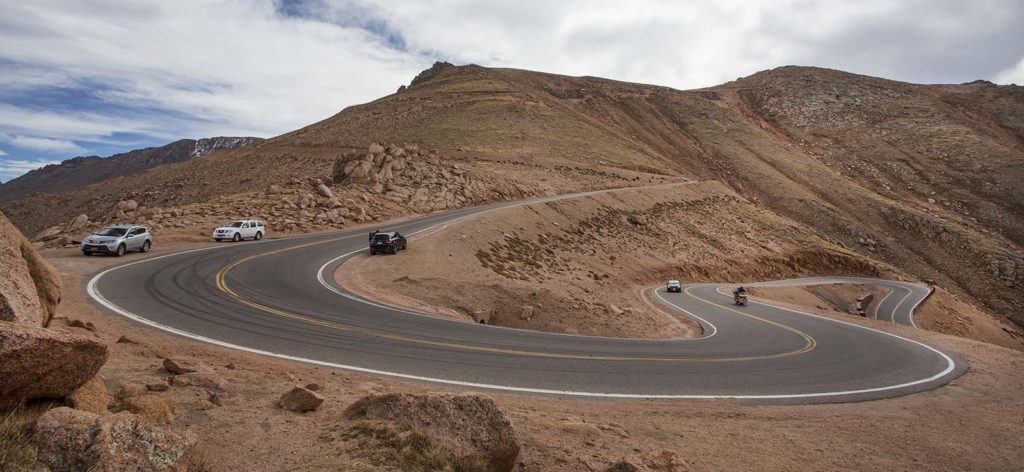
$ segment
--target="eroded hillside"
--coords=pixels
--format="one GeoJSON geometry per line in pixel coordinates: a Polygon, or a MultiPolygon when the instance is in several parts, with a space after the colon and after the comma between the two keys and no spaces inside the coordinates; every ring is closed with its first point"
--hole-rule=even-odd
{"type": "Polygon", "coordinates": [[[328,173],[336,158],[369,142],[410,142],[464,159],[503,163],[507,169],[553,160],[600,170],[627,169],[722,182],[753,203],[801,223],[841,247],[883,261],[918,279],[928,280],[996,314],[1024,323],[1024,274],[1024,216],[1019,182],[1024,178],[1024,88],[977,83],[958,85],[914,85],[822,69],[795,67],[775,69],[709,89],[686,91],[586,77],[568,77],[518,70],[437,64],[397,93],[366,104],[351,107],[319,123],[246,148],[121,179],[51,198],[32,198],[4,206],[13,221],[30,234],[83,213],[102,212],[128,194],[148,207],[198,204],[297,178],[302,180],[328,173]]]}
{"type": "Polygon", "coordinates": [[[720,183],[708,182],[631,189],[500,210],[412,240],[410,250],[388,257],[360,255],[339,268],[338,282],[352,290],[399,305],[465,319],[487,317],[486,322],[502,326],[603,336],[664,338],[700,334],[699,327],[681,318],[658,310],[646,288],[676,277],[688,281],[741,281],[820,274],[893,275],[885,265],[860,256],[817,237],[812,230],[750,203],[720,183]]]}

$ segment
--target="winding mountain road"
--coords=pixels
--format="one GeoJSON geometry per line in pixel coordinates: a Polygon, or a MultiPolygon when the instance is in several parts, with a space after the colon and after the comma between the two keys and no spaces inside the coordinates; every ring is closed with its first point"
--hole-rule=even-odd
{"type": "MultiPolygon", "coordinates": [[[[658,298],[704,325],[704,337],[693,339],[651,340],[608,338],[538,332],[482,325],[407,312],[364,300],[334,284],[332,274],[346,258],[367,248],[365,229],[292,238],[222,245],[138,260],[101,271],[88,284],[89,295],[110,310],[150,326],[193,339],[269,356],[379,375],[472,388],[548,394],[622,398],[733,398],[750,402],[807,403],[862,401],[896,396],[938,388],[963,373],[967,365],[951,355],[914,340],[859,325],[753,301],[742,307],[734,306],[720,284],[690,284],[680,293],[657,292],[658,298]]],[[[769,282],[765,284],[871,283],[891,289],[878,306],[878,318],[912,325],[914,308],[928,295],[929,288],[912,283],[839,277],[769,282]]],[[[514,202],[427,216],[388,226],[405,234],[413,234],[483,212],[525,203],[514,202]]]]}

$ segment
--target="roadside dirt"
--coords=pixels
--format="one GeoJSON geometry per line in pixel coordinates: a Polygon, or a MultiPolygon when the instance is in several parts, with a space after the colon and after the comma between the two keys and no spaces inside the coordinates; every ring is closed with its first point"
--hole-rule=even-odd
{"type": "MultiPolygon", "coordinates": [[[[558,397],[491,394],[510,418],[523,444],[519,471],[601,471],[621,459],[661,471],[758,470],[940,470],[1016,470],[1024,460],[1020,439],[1024,434],[1024,353],[966,339],[851,317],[828,310],[823,314],[897,333],[955,353],[971,364],[971,370],[950,385],[931,392],[867,403],[807,406],[756,406],[724,401],[599,401],[558,397]]],[[[285,470],[395,470],[375,466],[360,458],[355,444],[337,433],[348,426],[341,412],[364,394],[387,392],[453,392],[457,390],[325,369],[238,352],[168,335],[106,312],[85,298],[83,287],[89,276],[104,267],[141,258],[136,253],[123,258],[84,258],[72,249],[45,250],[44,255],[62,274],[66,290],[57,315],[94,323],[97,336],[110,344],[111,358],[101,371],[112,393],[122,384],[156,382],[169,375],[161,368],[162,355],[191,355],[215,367],[215,373],[229,384],[216,406],[203,388],[173,387],[159,394],[177,405],[175,424],[200,436],[209,463],[214,470],[280,471],[285,470]],[[318,383],[327,400],[319,411],[303,415],[285,412],[274,406],[279,396],[294,384],[318,383]],[[134,342],[115,343],[122,334],[134,342]]],[[[177,242],[157,246],[152,255],[207,245],[177,242]]]]}
{"type": "MultiPolygon", "coordinates": [[[[915,321],[920,328],[977,340],[1024,352],[1024,330],[1006,320],[997,319],[962,301],[944,290],[938,289],[915,311],[915,321]]],[[[868,310],[868,317],[873,318],[878,304],[887,292],[876,287],[857,284],[832,284],[828,285],[797,287],[754,287],[749,289],[751,295],[771,301],[856,316],[855,304],[858,297],[870,293],[875,295],[874,302],[868,310]]]]}

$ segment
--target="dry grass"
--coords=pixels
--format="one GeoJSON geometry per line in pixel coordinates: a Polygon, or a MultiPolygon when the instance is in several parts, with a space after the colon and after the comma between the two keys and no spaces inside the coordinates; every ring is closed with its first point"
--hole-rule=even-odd
{"type": "Polygon", "coordinates": [[[464,468],[458,467],[451,452],[423,433],[413,430],[407,423],[395,426],[369,421],[360,421],[351,427],[345,434],[345,439],[355,439],[358,449],[358,453],[380,464],[396,464],[402,471],[445,472],[461,472],[464,468]]]}
{"type": "Polygon", "coordinates": [[[0,471],[10,472],[35,470],[36,466],[37,449],[32,440],[32,427],[35,417],[19,407],[4,413],[0,423],[0,471]]]}

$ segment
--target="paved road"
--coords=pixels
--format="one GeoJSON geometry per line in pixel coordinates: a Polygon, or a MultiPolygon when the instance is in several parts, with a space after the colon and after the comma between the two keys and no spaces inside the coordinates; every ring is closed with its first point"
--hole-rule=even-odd
{"type": "MultiPolygon", "coordinates": [[[[366,249],[367,232],[358,230],[288,239],[222,244],[214,247],[137,260],[99,273],[88,285],[89,294],[107,308],[145,324],[189,338],[276,357],[387,376],[473,388],[551,394],[628,398],[735,398],[750,402],[799,403],[862,401],[936,389],[964,372],[967,365],[953,356],[916,341],[848,323],[755,302],[738,308],[712,284],[686,285],[683,293],[656,293],[666,303],[699,320],[706,330],[700,339],[644,340],[577,336],[494,327],[410,313],[361,300],[334,285],[331,273],[350,255],[366,249]]],[[[911,284],[873,280],[893,290],[879,305],[879,317],[912,323],[912,309],[928,293],[926,288],[911,284]]],[[[428,216],[388,227],[407,235],[507,204],[428,216]]],[[[773,283],[826,283],[852,281],[843,277],[773,283]]],[[[409,251],[417,250],[413,237],[409,251]]]]}

